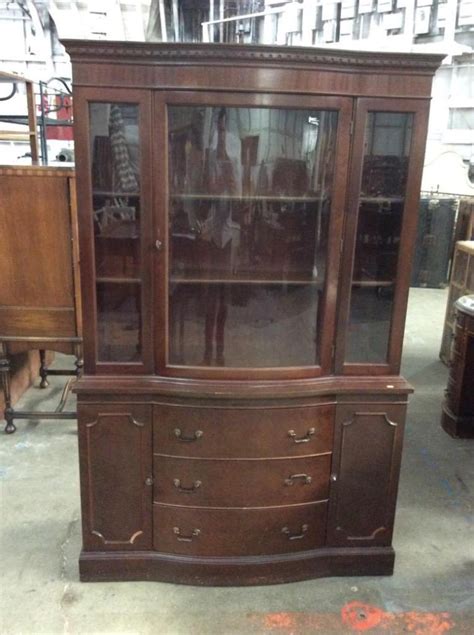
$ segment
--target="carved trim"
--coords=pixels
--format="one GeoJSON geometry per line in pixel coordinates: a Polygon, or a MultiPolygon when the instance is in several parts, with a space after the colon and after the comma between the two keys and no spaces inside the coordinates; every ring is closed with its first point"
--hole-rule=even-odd
{"type": "Polygon", "coordinates": [[[69,40],[61,40],[73,61],[84,59],[100,62],[110,60],[114,62],[122,61],[143,62],[156,61],[162,63],[204,62],[208,61],[234,65],[240,62],[272,63],[280,65],[284,63],[310,65],[318,64],[333,65],[348,65],[372,68],[415,69],[434,72],[440,64],[444,56],[437,54],[377,52],[368,52],[315,48],[259,46],[219,44],[161,43],[69,40]]]}
{"type": "Polygon", "coordinates": [[[130,544],[134,544],[134,542],[138,536],[143,534],[142,530],[137,531],[131,536],[129,540],[107,540],[99,531],[95,530],[91,530],[91,534],[92,534],[100,538],[105,545],[115,545],[130,544]]]}
{"type": "Polygon", "coordinates": [[[352,418],[342,423],[342,427],[347,427],[355,422],[356,417],[363,416],[363,417],[372,416],[376,416],[385,418],[386,423],[393,427],[397,427],[398,423],[390,420],[388,417],[386,412],[355,412],[352,418]]]}
{"type": "Polygon", "coordinates": [[[341,447],[341,457],[339,469],[341,470],[342,460],[344,453],[344,445],[346,440],[345,429],[356,422],[358,418],[378,417],[392,428],[396,428],[392,432],[390,460],[389,475],[387,483],[387,488],[384,515],[385,524],[376,528],[369,536],[350,536],[340,524],[337,519],[339,507],[339,500],[337,500],[337,508],[335,520],[336,526],[335,531],[343,533],[346,541],[371,541],[375,539],[378,534],[387,530],[387,526],[389,510],[387,502],[393,476],[393,466],[394,460],[395,444],[397,433],[398,423],[393,421],[388,417],[387,412],[373,411],[354,411],[350,419],[342,422],[341,426],[342,430],[341,447]]]}
{"type": "Polygon", "coordinates": [[[116,412],[112,413],[99,413],[96,419],[89,423],[85,424],[87,428],[91,428],[98,424],[101,419],[111,417],[125,417],[134,425],[138,427],[144,427],[145,424],[136,420],[130,413],[125,413],[116,412]]]}
{"type": "Polygon", "coordinates": [[[347,536],[348,541],[349,540],[356,541],[364,541],[373,540],[376,536],[377,534],[381,532],[386,531],[386,527],[385,526],[381,526],[373,531],[371,535],[367,536],[347,536]]]}
{"type": "MultiPolygon", "coordinates": [[[[91,458],[92,430],[101,420],[120,417],[125,417],[129,423],[131,423],[139,428],[144,428],[145,424],[136,420],[130,412],[113,412],[101,413],[99,412],[96,419],[90,422],[85,424],[85,432],[87,448],[87,467],[88,489],[88,499],[89,517],[88,521],[90,534],[99,538],[104,545],[133,545],[136,539],[140,536],[144,534],[144,530],[138,530],[133,533],[130,538],[123,540],[107,540],[102,533],[96,529],[91,529],[96,523],[95,509],[96,503],[93,497],[93,464],[91,458]]],[[[139,457],[143,457],[143,450],[142,446],[144,433],[141,429],[138,433],[140,450],[139,457]]],[[[142,504],[141,519],[142,526],[144,526],[144,513],[142,504]]]]}

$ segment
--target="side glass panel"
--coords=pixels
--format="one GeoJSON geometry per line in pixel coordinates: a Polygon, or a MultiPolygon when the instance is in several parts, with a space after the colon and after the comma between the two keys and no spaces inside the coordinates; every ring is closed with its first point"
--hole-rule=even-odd
{"type": "Polygon", "coordinates": [[[273,108],[170,106],[168,110],[169,152],[169,291],[168,358],[171,365],[250,367],[314,366],[319,364],[322,299],[324,291],[338,112],[273,108]]]}
{"type": "Polygon", "coordinates": [[[386,363],[387,359],[401,230],[408,171],[408,163],[414,115],[406,113],[369,112],[366,123],[364,156],[353,274],[349,322],[346,349],[346,361],[350,363],[386,363]]]}
{"type": "Polygon", "coordinates": [[[140,196],[138,112],[138,104],[108,103],[89,103],[90,131],[90,143],[92,174],[93,220],[95,239],[95,266],[96,270],[98,361],[125,362],[140,361],[141,351],[140,335],[141,311],[140,210],[140,196]]]}

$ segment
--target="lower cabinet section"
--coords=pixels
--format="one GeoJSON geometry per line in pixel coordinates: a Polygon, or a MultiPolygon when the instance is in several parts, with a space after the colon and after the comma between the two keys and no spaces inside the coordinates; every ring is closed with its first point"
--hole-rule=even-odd
{"type": "Polygon", "coordinates": [[[217,508],[181,507],[158,504],[153,505],[154,533],[154,548],[158,551],[167,553],[217,557],[279,554],[313,549],[325,545],[327,506],[326,501],[312,504],[275,508],[228,509],[217,508]]]}
{"type": "Polygon", "coordinates": [[[104,399],[104,403],[79,402],[79,437],[84,547],[80,562],[82,579],[151,579],[200,584],[260,584],[309,578],[324,575],[391,574],[393,567],[392,536],[406,405],[404,394],[392,399],[380,395],[352,396],[343,394],[308,404],[260,406],[261,418],[257,399],[234,410],[220,404],[214,411],[211,400],[196,401],[198,412],[195,416],[192,402],[162,405],[148,397],[140,403],[104,399]],[[230,435],[221,433],[229,425],[230,435]],[[239,425],[246,435],[238,436],[239,425]]]}

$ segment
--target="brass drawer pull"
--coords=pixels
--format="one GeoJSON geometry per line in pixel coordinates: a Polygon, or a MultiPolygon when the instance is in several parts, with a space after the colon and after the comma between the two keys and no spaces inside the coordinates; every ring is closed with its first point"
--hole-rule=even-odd
{"type": "Polygon", "coordinates": [[[309,526],[308,524],[302,524],[301,529],[301,533],[297,534],[291,534],[290,529],[286,526],[282,528],[281,532],[287,535],[289,540],[298,540],[304,538],[305,535],[308,530],[309,526]]]}
{"type": "Polygon", "coordinates": [[[291,475],[287,478],[284,481],[285,485],[290,486],[292,486],[296,480],[301,479],[303,479],[303,484],[311,484],[312,481],[312,477],[306,474],[302,473],[303,474],[295,474],[291,475]]]}
{"type": "Polygon", "coordinates": [[[183,493],[194,493],[202,484],[203,483],[199,480],[194,481],[193,485],[189,487],[185,487],[181,485],[181,483],[180,479],[174,479],[173,482],[174,485],[178,490],[179,491],[183,493]]]}
{"type": "Polygon", "coordinates": [[[310,428],[309,428],[305,436],[300,438],[296,438],[296,433],[293,429],[288,431],[288,436],[293,439],[294,443],[306,443],[310,441],[312,436],[314,436],[316,432],[316,428],[312,427],[310,428]]]}
{"type": "Polygon", "coordinates": [[[193,530],[190,536],[185,536],[181,534],[181,530],[177,527],[173,527],[173,532],[176,536],[178,541],[187,542],[192,542],[193,538],[199,536],[201,532],[200,529],[193,529],[193,530]]]}
{"type": "Polygon", "coordinates": [[[199,430],[195,431],[193,436],[189,437],[183,435],[182,430],[179,428],[175,428],[174,431],[175,436],[181,441],[186,442],[192,442],[197,440],[203,436],[203,431],[199,430]]]}

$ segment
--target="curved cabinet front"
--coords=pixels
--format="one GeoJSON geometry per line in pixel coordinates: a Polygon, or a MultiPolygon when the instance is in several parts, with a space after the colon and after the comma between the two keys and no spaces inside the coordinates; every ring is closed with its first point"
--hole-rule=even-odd
{"type": "Polygon", "coordinates": [[[263,584],[329,575],[391,574],[395,555],[390,545],[393,522],[405,409],[405,395],[383,397],[375,395],[331,395],[297,399],[244,399],[230,409],[223,400],[125,395],[101,395],[101,404],[79,394],[79,418],[83,504],[84,547],[80,562],[81,580],[153,579],[196,584],[263,584]]]}

